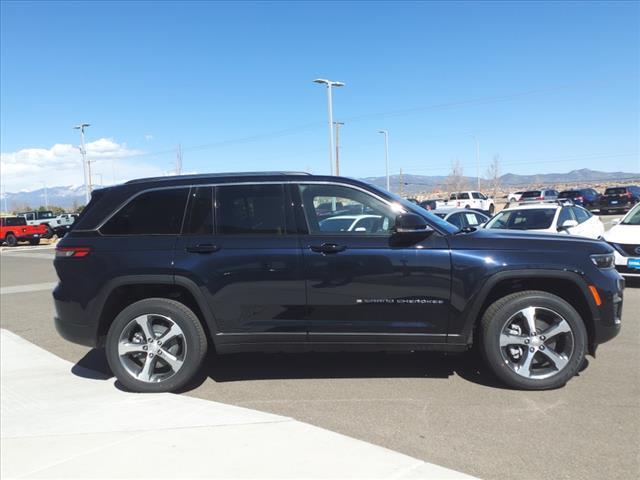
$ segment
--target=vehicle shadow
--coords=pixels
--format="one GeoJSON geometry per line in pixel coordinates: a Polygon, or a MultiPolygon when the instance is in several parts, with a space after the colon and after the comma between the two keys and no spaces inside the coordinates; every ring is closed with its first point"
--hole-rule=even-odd
{"type": "Polygon", "coordinates": [[[349,353],[345,352],[331,353],[247,353],[222,355],[210,354],[204,366],[192,381],[183,388],[180,393],[196,389],[209,378],[218,383],[241,381],[288,379],[372,378],[424,378],[447,379],[455,374],[468,381],[493,388],[505,388],[493,374],[486,369],[482,361],[474,351],[457,354],[434,352],[389,353],[349,353]]]}
{"type": "Polygon", "coordinates": [[[104,349],[98,349],[94,348],[86,354],[72,367],[71,372],[75,375],[79,377],[97,380],[107,380],[114,377],[107,362],[104,349]]]}
{"type": "MultiPolygon", "coordinates": [[[[388,353],[349,353],[345,352],[329,353],[245,353],[218,355],[214,352],[208,354],[203,366],[190,382],[175,393],[184,393],[199,388],[208,378],[218,383],[259,380],[355,378],[418,378],[447,379],[453,375],[457,375],[467,381],[491,388],[510,389],[499,381],[485,365],[479,354],[474,349],[464,353],[457,354],[434,352],[388,353]]],[[[97,380],[108,380],[114,377],[106,360],[104,349],[93,349],[74,365],[71,371],[76,376],[97,380]]],[[[586,358],[579,372],[588,367],[589,362],[586,358]]],[[[117,380],[114,385],[121,390],[126,390],[117,380]]]]}

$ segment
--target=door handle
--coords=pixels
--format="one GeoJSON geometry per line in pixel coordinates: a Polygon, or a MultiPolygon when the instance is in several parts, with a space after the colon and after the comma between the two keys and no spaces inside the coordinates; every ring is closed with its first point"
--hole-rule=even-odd
{"type": "Polygon", "coordinates": [[[343,245],[340,245],[332,243],[324,243],[320,245],[310,245],[309,248],[314,252],[326,254],[331,254],[340,252],[345,251],[347,247],[343,245]]]}
{"type": "Polygon", "coordinates": [[[211,244],[196,244],[198,245],[187,246],[186,249],[187,252],[204,254],[205,253],[212,253],[216,252],[220,250],[219,246],[211,244]]]}

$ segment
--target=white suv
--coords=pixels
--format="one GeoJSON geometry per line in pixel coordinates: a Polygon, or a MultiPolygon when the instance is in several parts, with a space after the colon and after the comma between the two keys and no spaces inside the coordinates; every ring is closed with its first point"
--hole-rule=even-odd
{"type": "Polygon", "coordinates": [[[464,191],[462,192],[452,193],[447,203],[447,207],[474,209],[486,211],[493,215],[495,209],[494,200],[477,191],[464,191]]]}

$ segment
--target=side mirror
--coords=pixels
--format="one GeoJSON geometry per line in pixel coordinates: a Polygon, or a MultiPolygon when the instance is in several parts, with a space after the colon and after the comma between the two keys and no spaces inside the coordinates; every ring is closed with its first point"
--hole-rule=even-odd
{"type": "Polygon", "coordinates": [[[578,222],[575,220],[570,220],[565,220],[558,228],[559,232],[561,230],[567,230],[570,228],[572,228],[578,225],[578,222]]]}
{"type": "Polygon", "coordinates": [[[423,217],[413,213],[404,213],[406,214],[401,214],[396,217],[395,226],[395,231],[400,234],[421,233],[425,233],[434,231],[423,217]]]}

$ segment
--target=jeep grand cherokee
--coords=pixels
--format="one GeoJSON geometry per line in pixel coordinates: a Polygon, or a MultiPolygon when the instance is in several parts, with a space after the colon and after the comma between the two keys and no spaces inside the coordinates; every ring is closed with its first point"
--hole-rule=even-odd
{"type": "Polygon", "coordinates": [[[60,281],[54,291],[56,328],[65,339],[89,346],[104,346],[110,367],[123,386],[139,392],[173,391],[185,385],[199,368],[209,347],[219,354],[248,351],[413,350],[465,351],[477,343],[488,365],[506,385],[526,390],[560,387],[576,374],[586,355],[619,333],[624,281],[614,268],[613,248],[600,241],[554,235],[455,227],[409,202],[365,182],[345,178],[291,173],[246,173],[197,175],[143,179],[96,191],[71,232],[57,246],[55,266],[60,281]],[[325,219],[366,215],[362,228],[339,228],[342,222],[325,219]]]}

